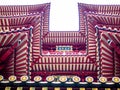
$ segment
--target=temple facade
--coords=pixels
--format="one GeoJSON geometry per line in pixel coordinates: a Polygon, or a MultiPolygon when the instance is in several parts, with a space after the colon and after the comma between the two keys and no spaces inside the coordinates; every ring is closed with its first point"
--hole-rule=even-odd
{"type": "Polygon", "coordinates": [[[66,90],[64,89],[71,90],[86,90],[114,90],[120,90],[120,57],[120,15],[120,5],[97,5],[78,3],[79,17],[79,31],[49,31],[49,23],[50,3],[44,3],[46,4],[30,5],[18,5],[14,6],[10,5],[4,6],[0,6],[0,88],[4,90],[48,90],[46,89],[55,90],[66,90]]]}

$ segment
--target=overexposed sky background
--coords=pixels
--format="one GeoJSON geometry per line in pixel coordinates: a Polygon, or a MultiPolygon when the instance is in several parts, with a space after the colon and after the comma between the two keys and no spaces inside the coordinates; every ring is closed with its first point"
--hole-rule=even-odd
{"type": "Polygon", "coordinates": [[[78,2],[80,3],[95,4],[120,4],[120,0],[0,0],[0,5],[29,5],[38,4],[47,3],[51,3],[50,14],[50,22],[49,20],[50,25],[49,27],[50,31],[78,31],[79,29],[79,23],[78,8],[78,2]]]}

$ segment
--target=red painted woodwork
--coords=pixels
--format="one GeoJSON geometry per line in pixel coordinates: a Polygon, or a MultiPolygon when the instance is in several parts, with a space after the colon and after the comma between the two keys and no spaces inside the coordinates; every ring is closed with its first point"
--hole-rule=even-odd
{"type": "Polygon", "coordinates": [[[120,55],[120,47],[116,45],[113,41],[109,41],[111,42],[108,42],[110,46],[114,48],[114,49],[117,53],[118,54],[120,55]]]}
{"type": "Polygon", "coordinates": [[[17,42],[11,46],[0,58],[0,63],[4,62],[9,56],[10,54],[11,56],[11,52],[12,54],[14,50],[18,45],[20,43],[17,42]]]}
{"type": "Polygon", "coordinates": [[[0,74],[5,75],[5,79],[6,78],[11,75],[15,75],[19,78],[23,75],[28,75],[31,80],[34,76],[38,75],[42,76],[45,80],[46,77],[50,75],[76,75],[81,77],[83,82],[86,76],[93,76],[95,80],[101,76],[107,77],[108,81],[114,76],[120,77],[120,65],[119,56],[120,52],[119,48],[120,40],[120,32],[119,28],[120,22],[119,12],[120,6],[108,5],[99,5],[83,4],[79,3],[78,6],[79,12],[79,16],[80,30],[76,32],[72,31],[69,32],[49,31],[49,19],[50,3],[36,5],[4,6],[0,6],[0,43],[0,63],[1,61],[0,68],[0,74]],[[64,52],[56,50],[56,46],[61,46],[65,46],[67,45],[72,46],[73,50],[71,51],[64,51],[64,52]],[[22,42],[18,45],[19,40],[22,42]],[[31,30],[30,26],[34,26],[31,30]],[[4,68],[4,65],[9,66],[4,68]],[[107,41],[110,40],[110,42],[107,41]]]}

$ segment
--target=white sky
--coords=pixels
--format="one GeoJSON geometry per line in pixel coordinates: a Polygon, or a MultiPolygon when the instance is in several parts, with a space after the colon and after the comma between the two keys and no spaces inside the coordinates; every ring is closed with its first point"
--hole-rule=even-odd
{"type": "Polygon", "coordinates": [[[0,5],[26,5],[46,3],[51,2],[50,17],[50,25],[49,27],[50,31],[78,31],[79,29],[79,23],[78,8],[78,3],[77,5],[78,1],[80,3],[95,4],[120,4],[120,0],[0,0],[0,5]]]}

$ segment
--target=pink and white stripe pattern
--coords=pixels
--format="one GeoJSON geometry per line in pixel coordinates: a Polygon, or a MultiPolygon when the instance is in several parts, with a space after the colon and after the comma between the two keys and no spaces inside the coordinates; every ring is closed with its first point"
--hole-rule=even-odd
{"type": "MultiPolygon", "coordinates": [[[[10,49],[11,47],[12,46],[16,43],[18,43],[18,46],[16,47],[15,48],[12,53],[11,53],[7,59],[8,60],[5,60],[3,61],[7,63],[4,65],[8,66],[3,69],[6,69],[2,72],[7,76],[11,75],[15,75],[19,77],[18,78],[23,75],[27,75],[28,71],[27,66],[28,68],[28,63],[27,65],[28,59],[28,32],[24,31],[26,32],[21,32],[5,33],[6,34],[0,33],[0,38],[1,36],[0,41],[1,45],[0,52],[6,53],[6,50],[10,49]]],[[[2,53],[1,54],[2,56],[2,53]]]]}
{"type": "Polygon", "coordinates": [[[85,38],[81,33],[77,32],[52,32],[48,33],[46,36],[42,36],[45,37],[43,39],[43,43],[48,44],[54,44],[52,43],[59,44],[74,44],[72,43],[76,44],[80,44],[81,43],[82,44],[86,42],[85,38]]]}
{"type": "MultiPolygon", "coordinates": [[[[86,17],[86,13],[93,13],[98,15],[99,17],[99,14],[104,15],[110,15],[108,16],[115,15],[120,15],[119,9],[120,11],[120,5],[100,5],[90,4],[78,3],[79,17],[80,29],[81,33],[85,34],[86,32],[86,23],[85,25],[86,17]]],[[[100,18],[102,21],[101,15],[100,18]]],[[[118,21],[120,20],[115,19],[118,21]]],[[[101,22],[100,20],[99,22],[101,22]]],[[[105,21],[104,23],[106,23],[105,21]]]]}
{"type": "Polygon", "coordinates": [[[93,72],[96,71],[96,63],[94,61],[90,61],[90,59],[85,57],[86,56],[43,56],[35,65],[34,63],[33,70],[37,72],[42,71],[52,71],[50,72],[55,71],[64,71],[62,72],[67,71],[65,72],[70,71],[89,71],[93,72]]]}

